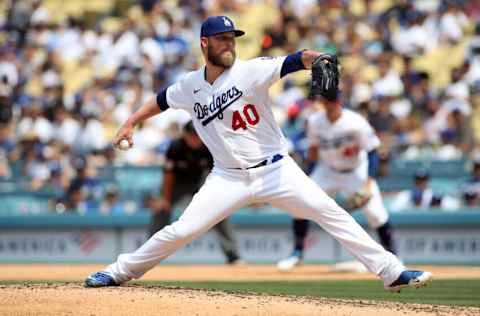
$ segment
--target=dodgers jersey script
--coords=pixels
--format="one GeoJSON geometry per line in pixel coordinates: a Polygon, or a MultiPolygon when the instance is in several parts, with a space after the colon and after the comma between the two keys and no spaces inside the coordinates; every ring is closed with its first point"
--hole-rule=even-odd
{"type": "Polygon", "coordinates": [[[215,165],[224,168],[244,168],[255,164],[272,155],[287,152],[286,141],[274,118],[268,94],[269,87],[276,81],[280,79],[281,70],[285,57],[264,57],[245,61],[237,59],[231,68],[225,70],[211,86],[204,78],[204,68],[188,73],[178,82],[167,89],[167,101],[170,107],[185,110],[191,114],[196,131],[215,159],[215,165]]]}
{"type": "Polygon", "coordinates": [[[365,119],[359,114],[347,109],[343,109],[342,114],[335,122],[331,123],[325,113],[321,112],[317,112],[310,117],[308,123],[308,137],[310,144],[318,146],[320,157],[323,163],[332,169],[342,171],[355,169],[367,162],[367,152],[371,151],[379,146],[380,142],[373,129],[365,119]]]}

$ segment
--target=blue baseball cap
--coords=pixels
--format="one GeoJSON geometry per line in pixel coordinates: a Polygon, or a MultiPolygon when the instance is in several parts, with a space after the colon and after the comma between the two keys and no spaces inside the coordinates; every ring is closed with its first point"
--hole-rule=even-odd
{"type": "Polygon", "coordinates": [[[225,16],[209,16],[202,24],[200,37],[207,37],[221,33],[228,32],[234,32],[235,37],[243,36],[246,32],[239,30],[235,29],[233,21],[229,18],[225,16]]]}

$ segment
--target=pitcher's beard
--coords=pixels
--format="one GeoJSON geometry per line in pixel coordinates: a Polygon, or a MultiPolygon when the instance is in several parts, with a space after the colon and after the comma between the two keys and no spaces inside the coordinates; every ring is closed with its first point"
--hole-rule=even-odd
{"type": "Polygon", "coordinates": [[[233,51],[221,52],[223,53],[217,55],[212,53],[212,49],[208,49],[208,59],[213,65],[227,69],[231,67],[233,64],[235,60],[236,55],[234,51],[232,50],[233,51]]]}

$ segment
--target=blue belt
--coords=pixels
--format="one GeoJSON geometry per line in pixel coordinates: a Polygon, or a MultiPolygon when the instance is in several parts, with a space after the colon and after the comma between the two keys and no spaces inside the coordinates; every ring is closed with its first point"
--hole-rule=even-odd
{"type": "MultiPolygon", "coordinates": [[[[257,164],[256,165],[245,168],[246,169],[251,169],[260,167],[265,166],[268,164],[269,159],[266,159],[257,164]]],[[[274,163],[282,159],[284,156],[280,154],[277,154],[273,156],[271,160],[271,163],[274,163]]],[[[231,168],[234,169],[240,170],[243,168],[231,168]]]]}

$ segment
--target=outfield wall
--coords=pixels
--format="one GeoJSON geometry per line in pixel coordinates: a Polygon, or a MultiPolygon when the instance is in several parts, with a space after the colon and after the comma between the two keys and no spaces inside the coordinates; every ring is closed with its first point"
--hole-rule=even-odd
{"type": "MultiPolygon", "coordinates": [[[[132,251],[145,241],[149,218],[148,213],[140,213],[129,216],[71,215],[13,216],[0,217],[0,263],[13,262],[65,262],[104,263],[113,261],[119,253],[132,251]]],[[[424,212],[410,212],[391,215],[399,255],[405,263],[440,264],[480,264],[480,212],[466,211],[452,213],[424,212]]],[[[240,212],[232,215],[241,255],[249,263],[273,263],[289,254],[292,248],[291,218],[288,214],[263,212],[255,214],[240,212]]],[[[219,263],[224,262],[214,231],[209,233],[188,245],[166,260],[166,262],[187,264],[204,263],[219,263]]],[[[307,241],[306,263],[329,263],[350,258],[343,250],[338,243],[314,224],[307,241]]],[[[366,219],[359,213],[354,215],[362,226],[366,227],[366,219]]]]}

